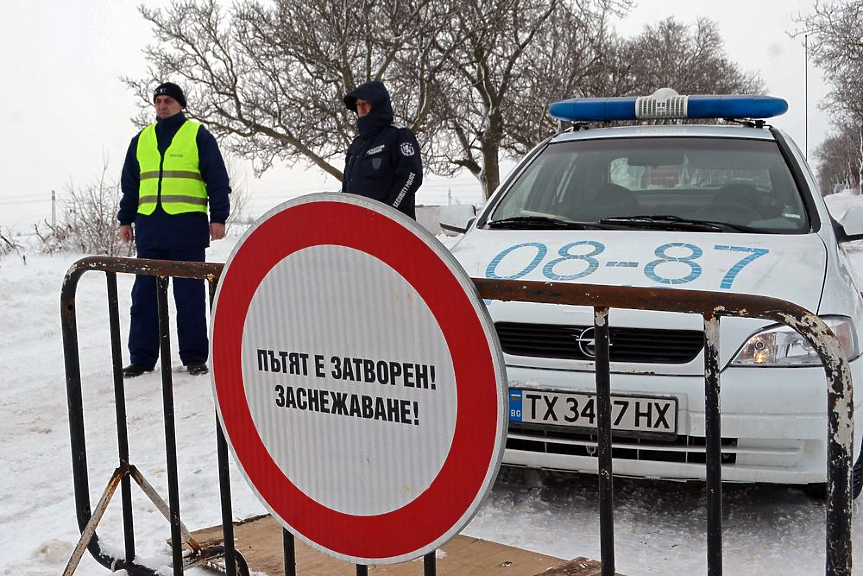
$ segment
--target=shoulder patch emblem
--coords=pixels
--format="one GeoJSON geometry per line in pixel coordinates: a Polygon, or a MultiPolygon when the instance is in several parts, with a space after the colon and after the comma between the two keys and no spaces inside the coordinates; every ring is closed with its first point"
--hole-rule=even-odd
{"type": "Polygon", "coordinates": [[[415,150],[413,146],[410,142],[403,142],[400,147],[401,152],[403,156],[412,156],[415,154],[415,150]]]}

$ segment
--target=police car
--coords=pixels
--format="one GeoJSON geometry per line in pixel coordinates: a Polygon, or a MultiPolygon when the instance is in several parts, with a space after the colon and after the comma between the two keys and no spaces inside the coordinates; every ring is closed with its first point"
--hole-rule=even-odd
{"type": "MultiPolygon", "coordinates": [[[[667,88],[647,97],[575,99],[551,104],[550,116],[575,125],[540,144],[523,159],[478,215],[466,214],[463,208],[444,209],[441,226],[465,234],[450,250],[472,277],[691,289],[774,297],[795,303],[819,315],[836,334],[849,361],[854,383],[863,382],[860,342],[863,337],[863,303],[841,244],[863,237],[863,209],[851,209],[839,223],[832,220],[803,154],[787,135],[764,121],[788,110],[785,100],[763,96],[681,96],[667,88]],[[715,124],[684,123],[691,118],[720,118],[715,124]],[[590,123],[615,121],[615,126],[590,127],[590,123]]],[[[806,341],[790,328],[756,319],[723,318],[720,344],[723,481],[807,484],[814,491],[824,490],[827,463],[826,378],[820,360],[806,341]]],[[[683,480],[705,479],[703,319],[697,315],[613,308],[609,315],[614,469],[616,475],[683,480]]],[[[505,355],[512,407],[504,463],[529,467],[588,472],[597,472],[593,309],[536,303],[487,301],[505,355]]],[[[863,484],[860,434],[854,434],[854,497],[863,484]]],[[[855,395],[855,412],[860,413],[863,394],[855,395]]]]}

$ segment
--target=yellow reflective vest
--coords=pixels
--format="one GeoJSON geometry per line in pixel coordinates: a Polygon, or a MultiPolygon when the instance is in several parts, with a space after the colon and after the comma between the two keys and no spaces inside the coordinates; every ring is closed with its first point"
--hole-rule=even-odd
{"type": "Polygon", "coordinates": [[[207,213],[207,194],[206,187],[199,170],[199,157],[196,139],[200,124],[186,120],[179,129],[162,157],[159,152],[155,128],[156,124],[149,125],[139,134],[136,152],[140,170],[140,180],[138,210],[139,214],[150,215],[155,211],[156,205],[160,202],[165,212],[172,215],[193,212],[207,213]]]}

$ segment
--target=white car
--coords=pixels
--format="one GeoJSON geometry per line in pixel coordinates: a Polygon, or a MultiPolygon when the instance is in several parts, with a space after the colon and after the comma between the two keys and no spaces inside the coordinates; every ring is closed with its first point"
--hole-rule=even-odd
{"type": "MultiPolygon", "coordinates": [[[[446,229],[466,232],[450,250],[472,277],[605,284],[762,295],[790,301],[818,314],[836,334],[850,362],[854,383],[862,382],[863,301],[840,243],[863,237],[863,209],[851,209],[840,224],[832,220],[801,152],[788,136],[761,120],[787,110],[785,100],[760,96],[683,96],[665,88],[651,97],[571,100],[551,105],[550,115],[575,123],[574,128],[548,139],[528,154],[475,218],[460,209],[445,210],[440,222],[446,229]],[[688,118],[711,116],[727,119],[715,125],[688,123],[643,124],[643,118],[688,118]],[[584,122],[616,119],[618,126],[588,129],[584,122]]],[[[827,468],[826,378],[820,360],[806,341],[791,329],[753,318],[724,318],[721,323],[720,359],[721,375],[722,480],[805,485],[823,491],[827,468]]],[[[609,314],[614,474],[627,476],[684,480],[705,478],[703,321],[702,316],[652,311],[612,309],[609,314]]],[[[504,463],[536,468],[597,472],[593,319],[592,308],[521,302],[487,301],[501,343],[509,377],[511,412],[504,463]]],[[[854,496],[860,492],[863,469],[859,434],[854,434],[854,496]]],[[[855,411],[860,414],[862,394],[855,395],[855,411]]]]}

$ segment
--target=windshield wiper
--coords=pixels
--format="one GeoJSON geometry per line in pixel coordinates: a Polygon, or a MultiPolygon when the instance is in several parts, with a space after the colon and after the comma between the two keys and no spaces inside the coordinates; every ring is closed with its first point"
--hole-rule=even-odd
{"type": "Polygon", "coordinates": [[[524,229],[522,228],[545,229],[591,230],[604,229],[607,227],[592,223],[564,220],[546,216],[518,216],[503,219],[487,221],[487,225],[491,228],[524,229]]]}
{"type": "Polygon", "coordinates": [[[760,232],[760,230],[752,227],[716,221],[683,218],[675,215],[638,215],[634,216],[625,216],[602,218],[600,224],[617,225],[623,225],[637,227],[671,230],[696,230],[722,232],[733,231],[760,232]]]}

